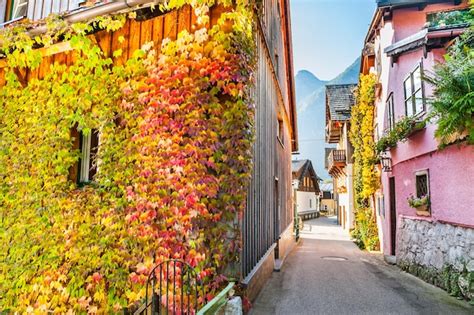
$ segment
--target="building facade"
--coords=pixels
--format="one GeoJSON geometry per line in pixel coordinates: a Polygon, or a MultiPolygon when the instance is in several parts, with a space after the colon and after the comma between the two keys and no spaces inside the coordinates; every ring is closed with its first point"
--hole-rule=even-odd
{"type": "Polygon", "coordinates": [[[327,168],[329,173],[333,179],[333,190],[336,213],[338,218],[338,223],[348,232],[354,228],[354,218],[355,220],[354,207],[353,174],[353,160],[352,156],[353,148],[349,140],[351,109],[355,102],[355,97],[354,93],[357,86],[356,84],[346,84],[344,85],[330,85],[326,86],[326,142],[332,144],[336,144],[336,148],[327,150],[327,168]]]}
{"type": "MultiPolygon", "coordinates": [[[[443,276],[447,272],[455,276],[463,295],[472,298],[468,275],[474,271],[474,195],[470,186],[463,183],[461,178],[471,179],[474,175],[474,166],[471,162],[474,156],[473,148],[462,141],[440,150],[435,136],[436,122],[431,122],[413,129],[405,140],[385,150],[382,157],[386,164],[381,171],[381,187],[377,193],[375,205],[382,249],[385,255],[394,257],[401,267],[429,281],[445,288],[449,288],[443,276]],[[408,198],[428,199],[426,205],[416,208],[409,206],[408,198]]],[[[408,116],[419,122],[428,116],[433,88],[422,77],[429,73],[437,63],[443,62],[446,49],[467,26],[462,17],[468,13],[468,1],[401,1],[379,0],[373,20],[366,38],[362,59],[361,73],[374,73],[377,77],[375,112],[375,141],[392,131],[396,124],[408,116]]]]}
{"type": "Polygon", "coordinates": [[[298,180],[298,187],[296,193],[296,202],[298,214],[313,213],[316,215],[320,208],[320,196],[319,179],[314,169],[310,160],[292,160],[292,167],[293,181],[298,180]]]}
{"type": "Polygon", "coordinates": [[[320,185],[320,210],[322,214],[327,214],[325,215],[331,216],[335,215],[335,210],[333,194],[332,183],[324,183],[320,185]]]}

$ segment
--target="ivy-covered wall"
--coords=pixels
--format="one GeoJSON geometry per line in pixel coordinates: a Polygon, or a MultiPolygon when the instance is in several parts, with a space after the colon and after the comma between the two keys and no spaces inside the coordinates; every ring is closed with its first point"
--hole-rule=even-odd
{"type": "Polygon", "coordinates": [[[375,212],[370,206],[374,204],[373,197],[380,183],[379,175],[376,166],[377,158],[374,141],[374,112],[375,92],[376,76],[372,74],[360,75],[356,104],[352,109],[351,116],[351,121],[350,140],[354,148],[354,187],[356,211],[355,226],[352,236],[357,240],[359,246],[371,250],[378,250],[380,246],[378,235],[378,231],[375,216],[375,212]]]}
{"type": "MultiPolygon", "coordinates": [[[[3,70],[4,84],[0,91],[0,265],[2,280],[0,284],[0,310],[46,313],[87,312],[113,313],[134,304],[144,296],[146,278],[153,265],[169,258],[183,259],[196,269],[210,298],[226,279],[226,267],[238,261],[240,248],[238,225],[233,224],[245,208],[245,194],[250,175],[254,109],[249,92],[253,68],[253,12],[243,0],[225,13],[210,27],[209,7],[202,1],[194,1],[195,32],[180,31],[176,39],[165,39],[160,46],[153,45],[154,37],[139,49],[131,25],[135,25],[135,14],[105,17],[70,26],[64,25],[59,17],[47,21],[49,31],[41,37],[31,39],[25,35],[23,26],[8,29],[0,35],[6,57],[3,70]],[[73,131],[76,127],[86,135],[93,129],[99,130],[98,171],[93,183],[80,188],[70,177],[70,170],[78,163],[79,153],[73,131]],[[68,53],[63,55],[45,54],[60,41],[69,43],[68,53]],[[96,29],[106,29],[101,33],[90,36],[96,29]],[[33,49],[40,44],[44,49],[33,49]]],[[[160,18],[166,35],[166,19],[176,19],[183,13],[181,9],[154,20],[140,22],[140,29],[159,25],[160,18]]],[[[187,1],[170,1],[168,9],[181,8],[187,1]]],[[[172,292],[163,297],[171,300],[172,292]]],[[[181,297],[175,296],[178,305],[181,297]]]]}

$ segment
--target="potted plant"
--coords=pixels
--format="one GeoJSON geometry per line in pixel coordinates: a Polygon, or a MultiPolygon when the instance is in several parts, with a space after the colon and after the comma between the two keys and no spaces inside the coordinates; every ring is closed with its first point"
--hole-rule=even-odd
{"type": "Polygon", "coordinates": [[[428,195],[423,196],[419,197],[415,197],[412,195],[407,199],[410,207],[415,208],[416,210],[417,215],[428,216],[430,215],[429,208],[430,201],[428,195]]]}

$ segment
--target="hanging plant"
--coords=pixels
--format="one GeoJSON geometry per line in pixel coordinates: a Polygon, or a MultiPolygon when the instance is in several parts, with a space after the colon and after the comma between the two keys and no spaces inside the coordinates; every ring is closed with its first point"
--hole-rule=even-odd
{"type": "Polygon", "coordinates": [[[375,145],[376,151],[379,154],[387,150],[387,149],[395,147],[397,143],[406,141],[408,138],[417,132],[424,129],[426,125],[430,118],[426,118],[422,119],[414,116],[403,117],[403,118],[396,122],[392,130],[391,130],[385,135],[379,139],[375,145]]]}

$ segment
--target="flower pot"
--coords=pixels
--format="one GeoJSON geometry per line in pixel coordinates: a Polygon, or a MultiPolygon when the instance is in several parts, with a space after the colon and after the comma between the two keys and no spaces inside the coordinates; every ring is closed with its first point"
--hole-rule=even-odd
{"type": "Polygon", "coordinates": [[[416,214],[420,216],[430,216],[430,214],[429,209],[427,204],[420,206],[416,208],[416,214]]]}

